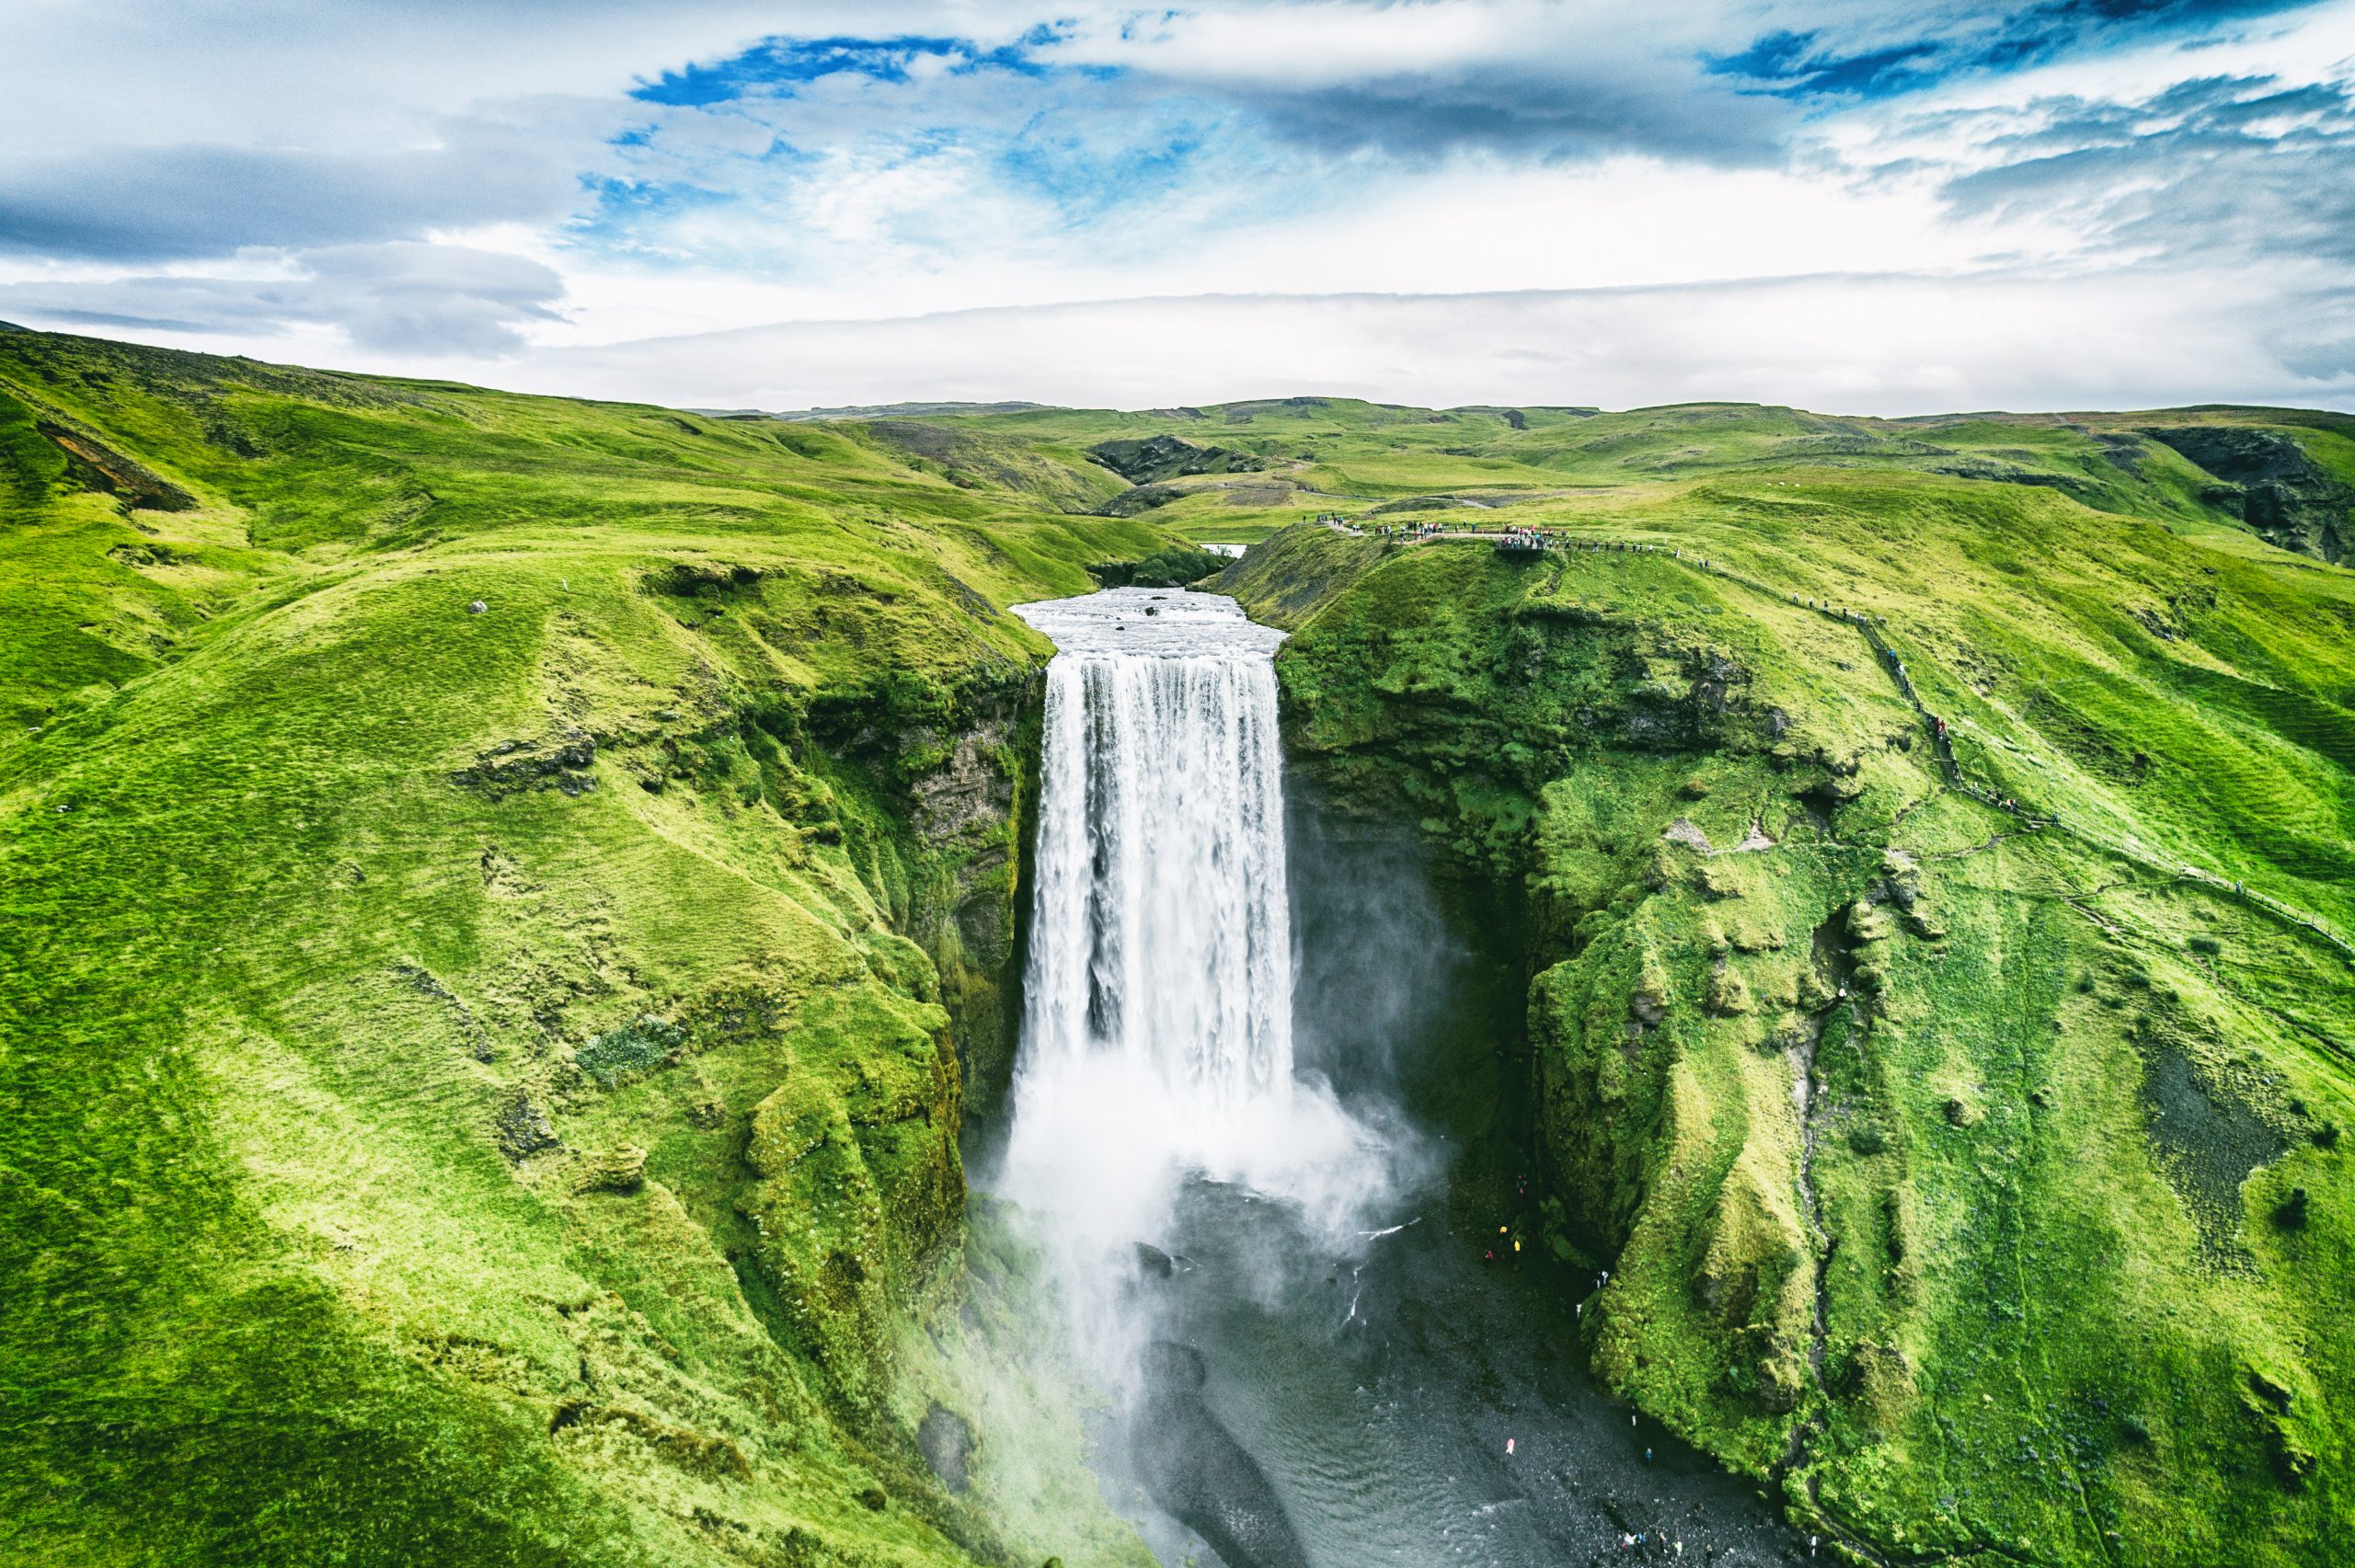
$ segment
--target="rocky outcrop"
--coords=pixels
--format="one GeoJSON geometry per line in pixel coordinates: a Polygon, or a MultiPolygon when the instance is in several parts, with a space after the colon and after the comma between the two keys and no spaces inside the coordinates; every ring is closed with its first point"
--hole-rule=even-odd
{"type": "Polygon", "coordinates": [[[2249,529],[2280,547],[2336,563],[2345,560],[2355,539],[2355,488],[2343,484],[2320,466],[2292,434],[2280,430],[2216,425],[2149,429],[2144,433],[2170,447],[2222,482],[2204,496],[2211,503],[2238,512],[2249,529]]]}
{"type": "Polygon", "coordinates": [[[506,739],[479,753],[474,764],[449,775],[453,784],[478,792],[493,801],[523,791],[553,788],[570,797],[585,794],[594,787],[592,770],[596,748],[595,738],[583,731],[572,729],[534,740],[506,739]]]}
{"type": "Polygon", "coordinates": [[[1219,446],[1200,446],[1166,433],[1139,440],[1122,440],[1101,442],[1088,450],[1089,458],[1135,485],[1145,485],[1178,477],[1206,475],[1258,472],[1268,466],[1265,458],[1219,446]]]}
{"type": "Polygon", "coordinates": [[[527,1096],[518,1094],[500,1112],[495,1124],[495,1139],[501,1151],[511,1160],[520,1161],[543,1150],[557,1147],[560,1142],[546,1110],[527,1096]]]}
{"type": "Polygon", "coordinates": [[[1122,492],[1106,503],[1101,509],[1108,515],[1127,517],[1140,515],[1180,498],[1188,492],[1182,487],[1158,483],[1140,486],[1122,492]]]}
{"type": "Polygon", "coordinates": [[[961,1070],[964,1095],[985,1113],[996,1107],[1010,1080],[1019,1015],[1018,928],[1030,806],[1043,685],[1034,673],[1013,682],[971,693],[960,706],[955,735],[941,738],[946,759],[913,782],[914,837],[933,862],[911,910],[908,933],[929,955],[939,975],[941,1002],[949,1014],[948,1033],[961,1070]]]}

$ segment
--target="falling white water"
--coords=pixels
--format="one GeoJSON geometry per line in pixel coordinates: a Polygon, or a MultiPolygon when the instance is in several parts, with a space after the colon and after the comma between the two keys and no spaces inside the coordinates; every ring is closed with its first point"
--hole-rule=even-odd
{"type": "MultiPolygon", "coordinates": [[[[1235,615],[1211,623],[1196,610],[1182,645],[1220,651],[1130,653],[1085,647],[1122,609],[1092,604],[1084,609],[1035,606],[1034,622],[1072,640],[1049,670],[1034,950],[1028,996],[1028,1047],[1033,1067],[1107,1051],[1160,1070],[1173,1087],[1195,1090],[1183,1109],[1216,1115],[1255,1097],[1289,1093],[1292,977],[1274,679],[1267,649],[1281,637],[1235,615]]],[[[1177,622],[1184,600],[1127,608],[1164,610],[1177,622]]]]}
{"type": "Polygon", "coordinates": [[[1291,1043],[1293,969],[1273,655],[1283,635],[1248,621],[1231,599],[1172,590],[1120,589],[1016,609],[1059,647],[1049,671],[1033,918],[1013,1124],[1000,1189],[1051,1223],[1073,1255],[1163,1240],[1179,1185],[1194,1177],[1235,1185],[1291,1207],[1315,1230],[1335,1230],[1385,1184],[1380,1141],[1338,1104],[1322,1084],[1297,1077],[1291,1043]]]}

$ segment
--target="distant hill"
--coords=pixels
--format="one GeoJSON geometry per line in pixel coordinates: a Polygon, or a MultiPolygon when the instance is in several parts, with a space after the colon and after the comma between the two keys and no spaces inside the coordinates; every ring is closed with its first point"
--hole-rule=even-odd
{"type": "Polygon", "coordinates": [[[1036,408],[1040,405],[1019,401],[982,402],[913,402],[770,412],[753,409],[693,411],[728,418],[766,418],[793,421],[886,418],[917,418],[930,416],[1008,413],[1036,408]]]}

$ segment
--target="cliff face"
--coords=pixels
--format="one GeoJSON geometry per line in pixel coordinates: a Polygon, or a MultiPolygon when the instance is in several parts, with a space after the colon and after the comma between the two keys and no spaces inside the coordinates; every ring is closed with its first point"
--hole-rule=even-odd
{"type": "Polygon", "coordinates": [[[1992,505],[1974,488],[1905,494],[1907,555],[1881,554],[1877,509],[1898,498],[1847,484],[1814,488],[1805,542],[1684,508],[1574,531],[1588,547],[1510,556],[1479,543],[1407,544],[1300,528],[1255,551],[1223,584],[1296,634],[1279,660],[1299,761],[1362,812],[1411,816],[1462,870],[1520,898],[1530,940],[1526,1046],[1544,1185],[1532,1199],[1558,1254],[1610,1276],[1574,1321],[1604,1379],[1736,1467],[1776,1481],[1806,1527],[1869,1551],[2062,1562],[2298,1562],[2347,1521],[2347,1498],[2325,1478],[2345,1451],[2355,1371],[2328,1328],[2355,1299],[2355,1273],[2326,1251],[2355,1219],[2340,1133],[2355,1105],[2335,1042],[2350,1037],[2349,956],[2285,910],[2344,930],[2342,896],[2257,826],[2307,779],[2345,809],[2344,752],[2285,715],[2354,653],[2330,589],[2299,602],[2297,571],[2243,565],[2050,495],[1992,505]],[[2285,717],[2228,795],[2194,784],[2200,759],[2251,753],[2239,714],[2208,696],[2217,663],[2277,693],[2285,717]],[[2050,587],[1982,581],[1978,561],[2039,551],[2050,587]],[[2172,593],[2199,607],[2156,634],[2109,606],[2172,593]],[[2086,684],[2131,670],[2135,699],[2089,718],[2086,684]],[[2263,623],[2284,631],[2264,654],[2246,639],[2263,623]]]}
{"type": "Polygon", "coordinates": [[[2173,449],[2223,483],[2207,497],[2212,503],[2238,512],[2251,531],[2278,546],[2335,563],[2344,561],[2355,538],[2355,486],[2335,475],[2305,450],[2293,431],[2209,425],[2151,429],[2144,433],[2173,449]]]}
{"type": "Polygon", "coordinates": [[[1031,831],[1032,786],[1037,770],[1044,678],[1034,670],[978,695],[968,704],[939,767],[913,782],[915,833],[932,858],[932,872],[910,921],[940,975],[943,1002],[949,1013],[964,1096],[982,1116],[994,1117],[1009,1087],[1021,1013],[1018,932],[1028,884],[1022,871],[1031,831]]]}
{"type": "Polygon", "coordinates": [[[0,1421],[0,1512],[20,1556],[73,1561],[926,1563],[1140,1552],[1084,1483],[1074,1428],[1045,1421],[1013,1451],[988,1441],[1013,1398],[978,1370],[1029,1353],[1004,1333],[1019,1254],[1001,1239],[971,1272],[959,1140],[966,1081],[1003,1078],[1023,750],[1047,648],[1001,606],[1088,587],[1085,562],[1155,548],[1153,533],[1101,519],[1040,526],[844,436],[293,372],[30,334],[0,349],[0,903],[9,934],[0,969],[0,1379],[21,1402],[0,1421]],[[961,1432],[953,1489],[932,1459],[942,1431],[961,1432]]]}

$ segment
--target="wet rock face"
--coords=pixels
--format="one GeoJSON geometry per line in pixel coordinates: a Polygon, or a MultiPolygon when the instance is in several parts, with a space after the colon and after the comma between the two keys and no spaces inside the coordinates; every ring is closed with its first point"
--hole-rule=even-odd
{"type": "Polygon", "coordinates": [[[967,699],[951,735],[936,737],[948,752],[937,767],[912,781],[915,835],[935,868],[907,932],[934,960],[968,1099],[985,1111],[995,1104],[1010,1076],[1019,987],[1017,919],[1027,826],[1023,774],[1026,756],[1032,755],[1043,684],[1036,678],[967,699]]]}
{"type": "Polygon", "coordinates": [[[1306,1568],[1307,1560],[1281,1503],[1263,1470],[1203,1402],[1200,1394],[1207,1374],[1200,1356],[1189,1347],[1163,1342],[1149,1347],[1145,1363],[1146,1396],[1136,1420],[1133,1442],[1136,1466],[1158,1505],[1206,1539],[1230,1568],[1306,1568]]]}
{"type": "Polygon", "coordinates": [[[2151,430],[2147,433],[2225,483],[2207,497],[2212,503],[2240,510],[2246,525],[2275,545],[2333,562],[2344,561],[2355,538],[2355,491],[2333,477],[2312,460],[2293,438],[2282,432],[2237,427],[2203,426],[2151,430]]]}
{"type": "Polygon", "coordinates": [[[956,740],[946,761],[938,770],[915,782],[921,830],[928,840],[942,843],[980,827],[1002,825],[1012,811],[1016,781],[996,754],[1007,744],[1009,725],[1002,715],[993,715],[956,740]]]}
{"type": "Polygon", "coordinates": [[[972,1442],[971,1428],[962,1417],[935,1402],[918,1426],[916,1440],[919,1452],[934,1473],[952,1493],[963,1493],[969,1485],[969,1463],[972,1442]]]}

